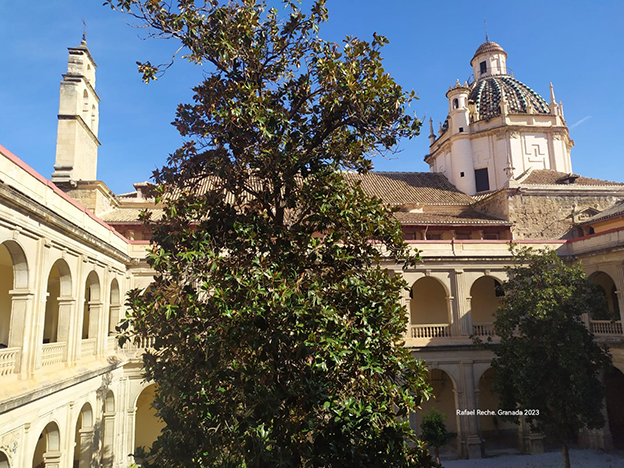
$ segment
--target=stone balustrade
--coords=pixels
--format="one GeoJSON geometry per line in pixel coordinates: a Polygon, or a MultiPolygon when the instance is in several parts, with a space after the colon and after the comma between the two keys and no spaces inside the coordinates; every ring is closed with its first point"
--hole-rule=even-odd
{"type": "Polygon", "coordinates": [[[61,363],[65,360],[66,355],[67,343],[63,342],[56,342],[54,343],[47,343],[43,344],[43,347],[41,359],[41,366],[44,367],[50,366],[61,363]]]}
{"type": "Polygon", "coordinates": [[[88,356],[92,356],[97,353],[96,352],[96,339],[94,338],[88,338],[90,339],[85,339],[81,340],[81,356],[85,357],[88,356]]]}
{"type": "Polygon", "coordinates": [[[451,337],[450,324],[424,324],[420,325],[411,325],[411,338],[436,338],[451,337]]]}
{"type": "Polygon", "coordinates": [[[473,324],[473,335],[482,337],[483,336],[495,336],[494,323],[490,322],[491,323],[479,323],[473,324]]]}
{"type": "Polygon", "coordinates": [[[19,360],[21,350],[18,348],[5,348],[0,350],[0,376],[9,375],[15,372],[16,366],[19,360]]]}
{"type": "Polygon", "coordinates": [[[623,335],[622,325],[621,321],[597,320],[590,320],[589,325],[590,331],[595,335],[623,335]]]}

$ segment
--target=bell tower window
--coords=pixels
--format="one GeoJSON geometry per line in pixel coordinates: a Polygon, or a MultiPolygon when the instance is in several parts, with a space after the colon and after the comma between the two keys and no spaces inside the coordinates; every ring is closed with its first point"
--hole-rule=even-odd
{"type": "Polygon", "coordinates": [[[481,63],[480,61],[480,72],[481,74],[485,74],[487,70],[487,66],[486,61],[482,61],[481,63]]]}

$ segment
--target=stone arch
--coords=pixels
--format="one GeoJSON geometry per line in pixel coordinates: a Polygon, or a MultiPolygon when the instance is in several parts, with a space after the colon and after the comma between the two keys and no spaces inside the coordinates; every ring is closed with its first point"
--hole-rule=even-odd
{"type": "MultiPolygon", "coordinates": [[[[448,431],[459,434],[460,430],[459,416],[457,414],[457,387],[454,377],[448,372],[438,368],[430,368],[428,375],[428,380],[433,390],[432,397],[428,400],[421,403],[421,408],[414,416],[414,413],[410,419],[411,426],[420,434],[421,430],[420,426],[424,417],[434,408],[441,412],[446,416],[445,423],[448,431]]],[[[457,445],[456,449],[459,450],[459,444],[455,442],[451,441],[448,446],[457,445]]],[[[458,442],[459,436],[456,440],[458,442]]]]}
{"type": "Polygon", "coordinates": [[[61,445],[60,440],[60,433],[59,428],[56,422],[50,422],[45,427],[41,433],[35,447],[32,466],[34,468],[45,468],[49,466],[58,466],[61,455],[60,449],[61,445]]]}
{"type": "Polygon", "coordinates": [[[501,282],[497,278],[488,275],[482,276],[474,281],[471,287],[470,292],[471,318],[473,326],[473,333],[476,335],[493,335],[493,330],[494,314],[499,307],[501,298],[504,295],[501,282]]]}
{"type": "Polygon", "coordinates": [[[68,342],[70,310],[71,305],[68,301],[72,301],[72,281],[70,268],[64,259],[58,259],[52,266],[48,275],[47,290],[43,337],[43,343],[68,342]]]}
{"type": "Polygon", "coordinates": [[[9,460],[8,457],[4,451],[0,450],[0,468],[10,468],[9,460]]]}
{"type": "Polygon", "coordinates": [[[507,450],[511,448],[518,450],[518,426],[511,422],[502,420],[496,413],[499,408],[499,395],[493,391],[492,385],[496,375],[496,370],[490,366],[480,377],[478,383],[478,407],[481,411],[483,415],[478,416],[481,436],[485,444],[485,450],[490,453],[500,450],[507,450]]]}
{"type": "Polygon", "coordinates": [[[12,325],[15,321],[14,312],[15,308],[14,303],[16,296],[21,291],[27,291],[28,285],[28,266],[24,252],[21,246],[15,241],[9,240],[0,244],[0,348],[16,346],[20,346],[22,340],[11,339],[11,329],[12,325]]]}
{"type": "Polygon", "coordinates": [[[606,409],[608,424],[615,448],[620,449],[624,449],[624,396],[621,389],[624,388],[624,373],[619,369],[615,367],[611,367],[604,375],[606,409]]]}
{"type": "Polygon", "coordinates": [[[86,117],[89,111],[89,96],[88,92],[85,88],[83,91],[83,110],[84,116],[83,114],[83,119],[86,124],[87,120],[86,117]]]}
{"type": "Polygon", "coordinates": [[[590,318],[593,320],[620,320],[620,313],[618,299],[618,291],[614,281],[610,275],[602,271],[598,271],[589,276],[590,281],[599,286],[605,296],[607,304],[607,310],[602,314],[598,314],[590,318]]]}
{"type": "Polygon", "coordinates": [[[445,324],[450,324],[449,294],[445,285],[439,279],[429,276],[425,276],[415,281],[411,288],[410,299],[410,320],[412,324],[432,324],[436,323],[445,324]]]}
{"type": "Polygon", "coordinates": [[[111,282],[110,287],[109,307],[108,320],[108,325],[107,329],[108,335],[115,335],[116,331],[115,328],[119,322],[120,318],[121,304],[121,295],[118,281],[115,277],[111,282]]]}
{"type": "Polygon", "coordinates": [[[101,306],[100,282],[97,273],[92,270],[87,276],[85,286],[85,293],[83,310],[82,339],[96,338],[97,334],[98,316],[95,309],[101,306]]]}
{"type": "Polygon", "coordinates": [[[94,443],[94,420],[93,411],[90,403],[86,402],[81,409],[76,422],[74,451],[73,458],[73,466],[77,468],[89,468],[97,448],[94,443]]]}
{"type": "Polygon", "coordinates": [[[114,394],[112,390],[109,390],[106,395],[105,399],[104,400],[104,412],[107,413],[114,413],[115,411],[115,398],[114,394]]]}
{"type": "Polygon", "coordinates": [[[154,401],[155,391],[156,387],[155,384],[150,384],[143,389],[137,397],[135,404],[136,411],[135,414],[135,427],[134,448],[143,447],[148,450],[160,434],[164,427],[164,423],[161,419],[157,417],[155,408],[152,405],[154,401]]]}

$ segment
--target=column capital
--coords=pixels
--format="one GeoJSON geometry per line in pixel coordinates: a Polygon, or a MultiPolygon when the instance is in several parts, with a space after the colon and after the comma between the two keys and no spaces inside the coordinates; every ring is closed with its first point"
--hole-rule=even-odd
{"type": "Polygon", "coordinates": [[[34,293],[27,289],[12,289],[14,290],[9,290],[9,293],[13,300],[28,300],[34,298],[34,293]]]}

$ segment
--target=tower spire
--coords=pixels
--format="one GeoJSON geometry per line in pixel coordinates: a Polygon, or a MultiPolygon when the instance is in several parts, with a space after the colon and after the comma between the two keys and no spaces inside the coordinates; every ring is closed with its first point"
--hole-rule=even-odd
{"type": "Polygon", "coordinates": [[[82,20],[83,26],[82,43],[86,44],[86,28],[87,30],[86,22],[83,16],[82,20]]]}
{"type": "Polygon", "coordinates": [[[485,43],[490,42],[489,39],[487,28],[487,18],[484,18],[485,34],[485,43]]]}

